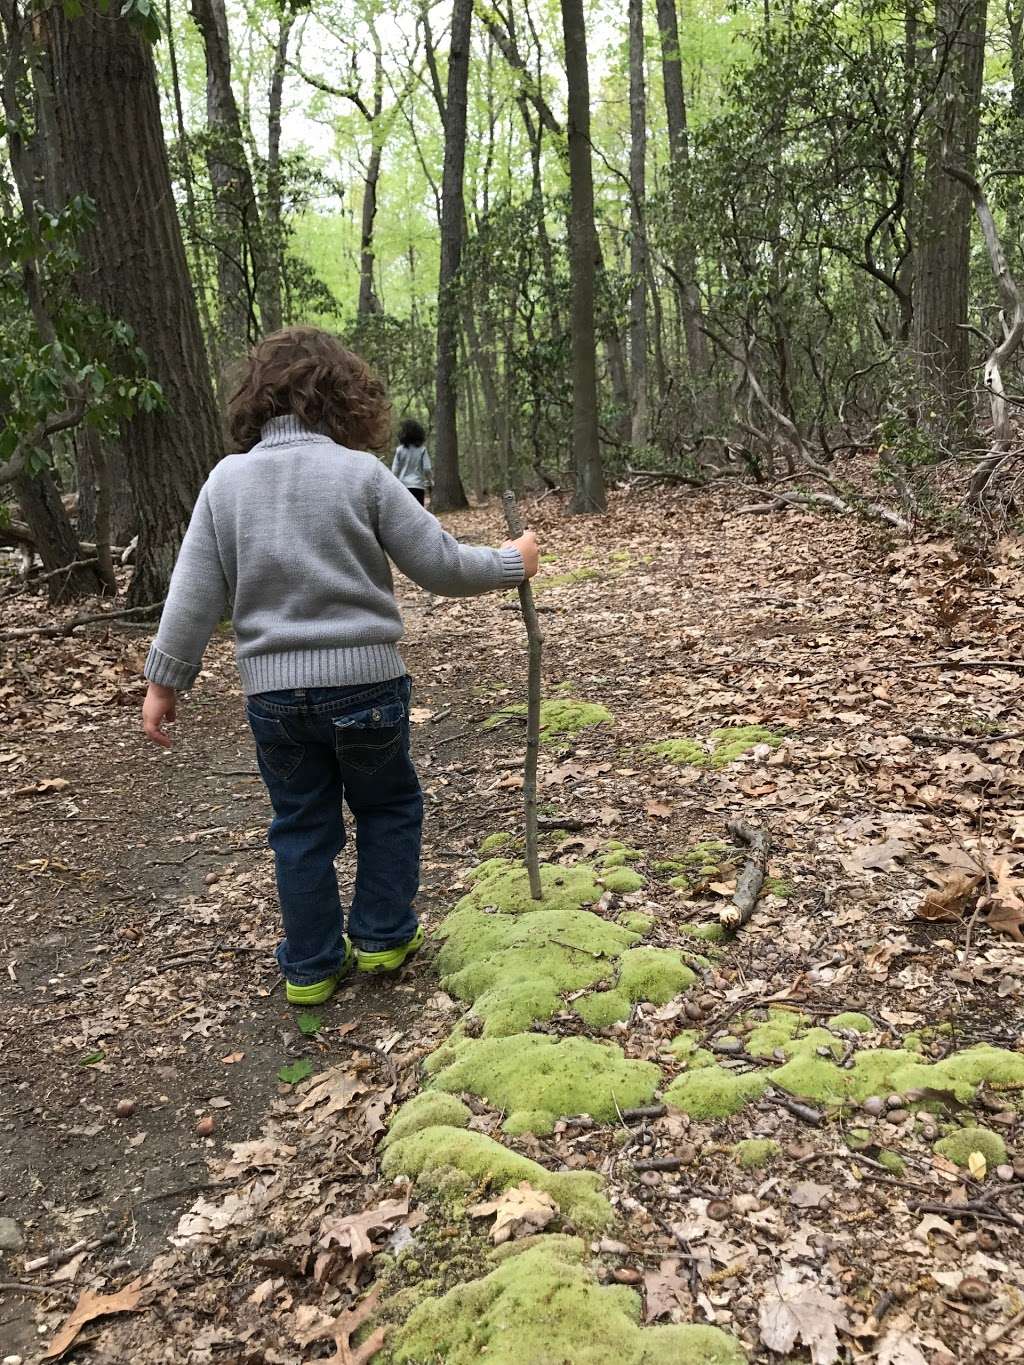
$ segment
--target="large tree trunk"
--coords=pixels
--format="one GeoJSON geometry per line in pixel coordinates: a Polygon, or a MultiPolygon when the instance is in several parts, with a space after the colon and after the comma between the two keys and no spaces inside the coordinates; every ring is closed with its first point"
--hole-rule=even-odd
{"type": "Polygon", "coordinates": [[[561,0],[568,97],[567,125],[570,178],[570,204],[569,234],[572,289],[573,449],[576,483],[571,509],[578,513],[603,512],[606,505],[598,426],[594,286],[597,263],[597,237],[594,218],[594,198],[590,138],[590,103],[588,61],[583,0],[561,0]]]}
{"type": "Polygon", "coordinates": [[[648,439],[647,362],[647,247],[644,211],[646,192],[646,103],[644,57],[643,0],[629,0],[629,90],[631,139],[630,144],[630,354],[631,444],[635,447],[646,446],[648,439]]]}
{"type": "Polygon", "coordinates": [[[925,167],[915,194],[916,229],[911,346],[923,379],[950,411],[966,407],[971,389],[969,336],[962,324],[967,320],[969,296],[970,238],[974,207],[967,189],[944,173],[943,166],[949,162],[971,175],[975,163],[979,125],[987,9],[986,0],[938,0],[935,19],[934,60],[945,65],[925,135],[925,167]]]}
{"type": "Polygon", "coordinates": [[[206,54],[208,135],[210,139],[207,157],[219,237],[217,242],[222,363],[236,358],[258,335],[257,299],[263,302],[273,284],[263,248],[259,210],[243,135],[241,119],[231,83],[231,58],[224,0],[191,0],[191,11],[202,35],[206,54]]]}
{"type": "MultiPolygon", "coordinates": [[[[680,183],[689,163],[689,146],[687,114],[683,82],[681,53],[675,0],[657,0],[657,15],[661,41],[663,83],[671,162],[670,171],[677,220],[681,223],[685,215],[685,205],[680,183]]],[[[677,251],[673,267],[680,311],[683,322],[691,374],[696,380],[708,373],[708,357],[706,339],[702,330],[702,309],[696,282],[696,253],[686,244],[677,251]]]]}
{"type": "Polygon", "coordinates": [[[280,17],[268,99],[268,143],[264,221],[267,280],[263,304],[263,325],[265,333],[279,330],[283,321],[282,286],[284,239],[282,216],[282,180],[280,158],[283,89],[287,63],[289,41],[295,16],[287,11],[280,17]]]}
{"type": "Polygon", "coordinates": [[[464,181],[469,53],[473,0],[455,0],[452,17],[445,118],[445,146],[442,185],[441,245],[438,305],[433,507],[440,512],[468,506],[459,471],[457,412],[457,359],[459,312],[457,292],[464,233],[464,181]]]}
{"type": "Polygon", "coordinates": [[[162,387],[166,407],[154,413],[140,412],[122,425],[122,446],[129,454],[125,467],[136,511],[139,543],[129,602],[137,606],[162,600],[198,489],[221,448],[219,424],[171,186],[151,51],[129,20],[99,11],[94,0],[88,0],[80,17],[69,20],[59,6],[45,14],[46,38],[51,53],[64,172],[70,192],[88,194],[96,204],[96,225],[81,238],[83,292],[110,316],[127,322],[148,359],[149,373],[162,387]]]}

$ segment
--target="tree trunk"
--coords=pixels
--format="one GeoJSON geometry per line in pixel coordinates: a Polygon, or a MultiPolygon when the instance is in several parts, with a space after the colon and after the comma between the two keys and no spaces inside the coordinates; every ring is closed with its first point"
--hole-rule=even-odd
{"type": "Polygon", "coordinates": [[[96,226],[83,235],[81,283],[91,302],[130,326],[148,359],[149,374],[160,384],[166,405],[157,412],[140,412],[122,424],[121,442],[130,457],[125,464],[137,517],[139,543],[129,605],[142,605],[162,600],[201,483],[222,447],[217,414],[171,186],[151,51],[129,20],[99,11],[95,0],[87,0],[81,16],[70,21],[59,6],[45,14],[46,37],[51,53],[64,172],[70,192],[88,194],[96,204],[96,226]]]}
{"type": "Polygon", "coordinates": [[[635,447],[646,446],[648,439],[647,366],[647,246],[644,213],[646,190],[646,105],[644,51],[643,0],[629,0],[629,92],[630,114],[630,354],[631,444],[635,447]]]}
{"type": "Polygon", "coordinates": [[[284,241],[282,226],[282,181],[280,161],[283,86],[286,69],[290,36],[294,22],[294,14],[287,12],[280,17],[268,99],[268,133],[267,176],[264,214],[267,287],[264,293],[263,324],[265,333],[281,329],[283,319],[282,288],[284,241]]]}
{"type": "MultiPolygon", "coordinates": [[[[661,40],[663,83],[671,162],[670,171],[676,220],[681,225],[685,218],[686,206],[681,181],[689,165],[689,146],[687,116],[682,70],[682,61],[675,0],[657,0],[657,17],[661,40]]],[[[682,245],[676,253],[674,271],[679,307],[683,322],[691,375],[696,378],[704,377],[709,370],[706,337],[701,329],[702,317],[701,301],[697,287],[695,252],[687,245],[682,245]]]]}
{"type": "Polygon", "coordinates": [[[376,124],[371,124],[373,144],[364,182],[361,228],[360,263],[360,278],[357,311],[361,320],[382,310],[374,288],[375,253],[374,248],[374,228],[377,211],[377,195],[383,147],[379,144],[376,124]]]}
{"type": "MultiPolygon", "coordinates": [[[[15,480],[14,488],[22,515],[32,534],[36,553],[40,556],[45,572],[76,563],[82,557],[78,538],[71,524],[51,472],[46,468],[32,476],[22,474],[15,480]]],[[[102,584],[94,567],[78,567],[56,574],[48,580],[49,600],[55,604],[102,591],[102,584]]]]}
{"type": "Polygon", "coordinates": [[[567,126],[570,179],[569,247],[572,290],[571,318],[573,399],[573,459],[577,484],[570,509],[576,513],[603,512],[606,506],[603,473],[599,447],[594,289],[597,255],[590,136],[590,101],[587,47],[583,0],[561,0],[568,98],[567,126]]]}
{"type": "Polygon", "coordinates": [[[987,9],[986,0],[940,0],[936,8],[935,62],[946,62],[925,134],[925,167],[915,195],[916,214],[914,286],[911,346],[923,380],[950,412],[967,407],[971,387],[969,337],[962,324],[967,320],[969,297],[970,237],[974,206],[965,186],[951,181],[942,168],[948,162],[971,175],[976,160],[987,9]]]}
{"type": "Polygon", "coordinates": [[[457,356],[459,309],[457,293],[464,233],[464,172],[467,117],[468,67],[473,0],[454,0],[452,17],[445,118],[445,144],[442,186],[441,242],[438,305],[433,508],[440,512],[468,506],[459,471],[457,412],[457,356]]]}
{"type": "Polygon", "coordinates": [[[265,265],[258,207],[242,129],[241,119],[231,83],[231,58],[224,0],[191,0],[191,11],[203,38],[206,59],[208,136],[210,140],[207,158],[219,238],[217,243],[222,361],[235,359],[258,336],[257,299],[264,297],[271,284],[265,265]]]}

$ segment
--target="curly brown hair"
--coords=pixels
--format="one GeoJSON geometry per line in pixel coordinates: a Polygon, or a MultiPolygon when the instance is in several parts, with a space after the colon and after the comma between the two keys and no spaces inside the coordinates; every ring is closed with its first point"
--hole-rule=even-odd
{"type": "Polygon", "coordinates": [[[228,403],[227,420],[228,436],[238,451],[249,451],[260,439],[262,427],[275,416],[294,415],[306,428],[320,432],[349,449],[380,450],[387,444],[390,433],[390,407],[384,385],[365,362],[329,332],[310,326],[293,326],[268,335],[252,348],[228,403]]]}

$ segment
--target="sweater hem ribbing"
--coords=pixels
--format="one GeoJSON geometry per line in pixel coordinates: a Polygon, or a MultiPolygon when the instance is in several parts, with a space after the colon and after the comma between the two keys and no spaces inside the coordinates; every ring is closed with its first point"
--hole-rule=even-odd
{"type": "Polygon", "coordinates": [[[285,651],[237,658],[244,695],[299,688],[339,687],[387,681],[405,675],[406,667],[398,648],[393,642],[373,645],[285,651]]]}

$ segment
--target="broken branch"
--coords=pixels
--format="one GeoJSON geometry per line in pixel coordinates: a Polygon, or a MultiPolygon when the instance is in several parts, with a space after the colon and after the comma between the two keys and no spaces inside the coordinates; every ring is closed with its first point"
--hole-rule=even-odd
{"type": "Polygon", "coordinates": [[[719,918],[723,925],[732,928],[742,927],[751,918],[766,876],[768,856],[768,837],[765,831],[748,823],[742,817],[736,816],[729,820],[727,827],[730,834],[748,846],[749,852],[743,869],[737,881],[737,885],[731,903],[719,912],[719,918]]]}
{"type": "MultiPolygon", "coordinates": [[[[528,641],[528,661],[527,737],[524,773],[524,795],[526,844],[525,857],[532,899],[540,901],[542,896],[539,862],[537,813],[537,775],[539,747],[541,693],[541,654],[543,641],[531,586],[527,579],[518,588],[520,604],[528,641]]],[[[505,517],[510,536],[515,540],[523,534],[523,526],[514,493],[506,490],[502,498],[505,517]]]]}

